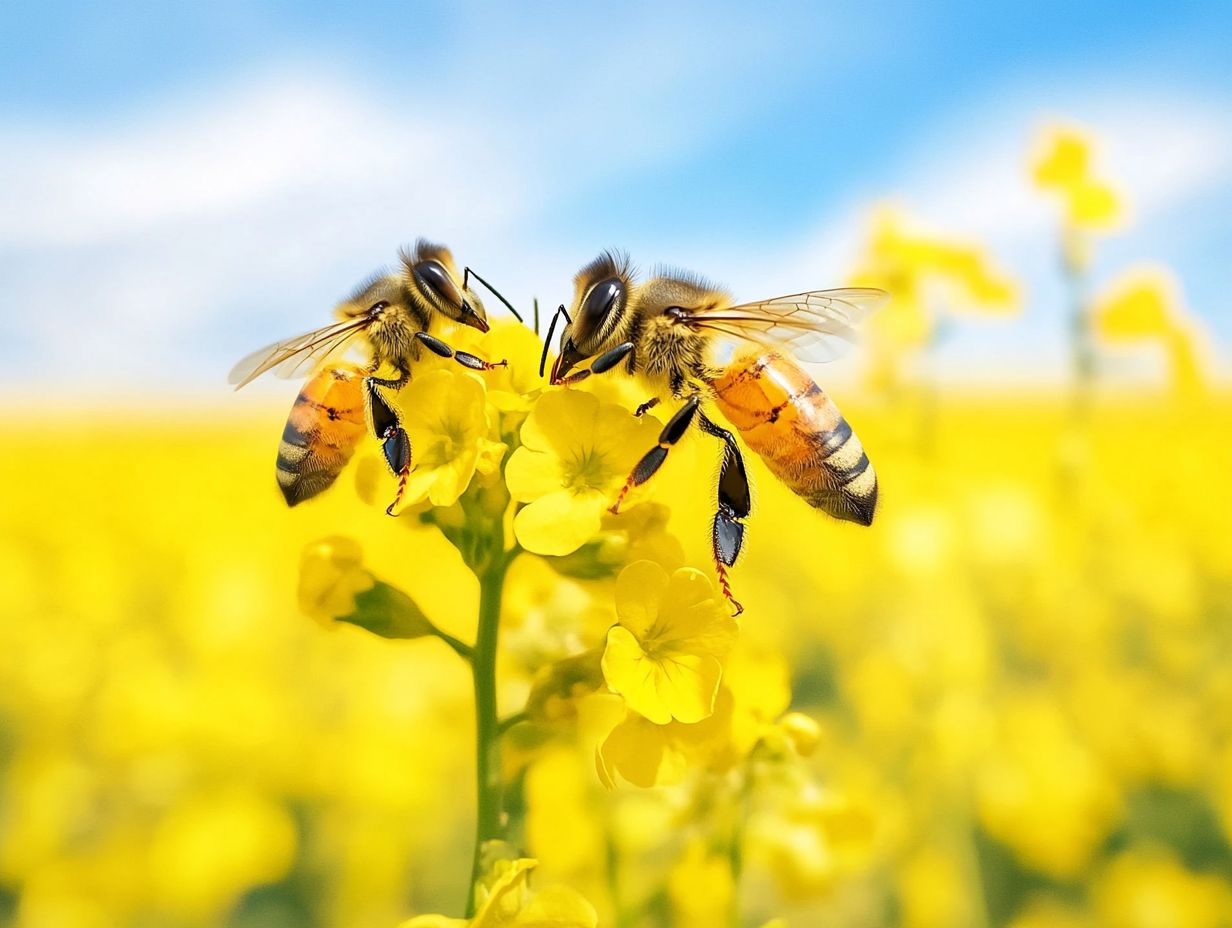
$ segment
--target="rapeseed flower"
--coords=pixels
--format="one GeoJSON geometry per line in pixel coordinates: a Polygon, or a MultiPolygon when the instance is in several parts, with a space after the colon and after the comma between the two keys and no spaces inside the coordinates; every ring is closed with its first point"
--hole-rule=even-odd
{"type": "Polygon", "coordinates": [[[1120,197],[1112,187],[1093,173],[1092,166],[1092,139],[1077,128],[1054,126],[1045,130],[1039,140],[1031,168],[1033,180],[1040,189],[1057,195],[1062,199],[1067,227],[1079,231],[1104,231],[1115,227],[1123,217],[1124,206],[1120,197]]]}
{"type": "Polygon", "coordinates": [[[402,505],[411,506],[425,500],[438,507],[451,506],[466,491],[482,460],[486,462],[491,472],[505,450],[501,444],[488,438],[491,427],[484,386],[479,379],[464,372],[439,370],[414,378],[399,396],[402,425],[410,439],[413,457],[402,505]]]}
{"type": "Polygon", "coordinates": [[[726,658],[735,641],[738,627],[705,574],[690,568],[680,568],[671,575],[652,561],[638,561],[623,570],[615,587],[618,623],[609,630],[602,660],[604,676],[612,690],[622,695],[629,707],[658,725],[674,720],[686,723],[699,722],[712,713],[726,658]]]}
{"type": "Polygon", "coordinates": [[[511,456],[504,473],[512,499],[526,504],[515,516],[514,529],[519,544],[537,554],[562,555],[573,553],[601,529],[603,515],[639,458],[656,442],[661,425],[649,415],[637,418],[616,404],[602,404],[594,395],[578,390],[560,390],[544,394],[535,403],[521,429],[521,445],[511,456]]]}

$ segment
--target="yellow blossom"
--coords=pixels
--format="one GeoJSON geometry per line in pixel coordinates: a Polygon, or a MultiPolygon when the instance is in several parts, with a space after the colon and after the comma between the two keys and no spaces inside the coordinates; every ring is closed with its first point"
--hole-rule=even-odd
{"type": "Polygon", "coordinates": [[[340,536],[333,536],[306,546],[301,555],[298,598],[301,611],[327,626],[336,618],[355,612],[355,595],[374,587],[375,579],[363,566],[362,549],[354,540],[340,536]]]}
{"type": "Polygon", "coordinates": [[[480,886],[481,897],[474,919],[451,918],[440,915],[421,915],[403,922],[400,928],[596,928],[599,919],[593,907],[582,896],[567,888],[553,886],[533,893],[528,886],[530,871],[538,865],[536,860],[524,858],[512,861],[499,861],[491,880],[480,886]]]}
{"type": "Polygon", "coordinates": [[[426,499],[436,506],[449,506],[456,502],[469,485],[482,459],[488,472],[493,472],[504,450],[501,444],[487,439],[490,426],[483,383],[464,372],[437,370],[413,379],[399,396],[402,423],[412,446],[412,470],[403,499],[403,506],[411,506],[426,499]]]}
{"type": "Polygon", "coordinates": [[[603,515],[637,461],[656,441],[661,425],[649,415],[637,418],[617,405],[601,404],[596,397],[580,390],[559,390],[543,394],[535,404],[521,430],[522,446],[513,453],[504,471],[510,494],[516,501],[527,503],[517,514],[514,524],[516,536],[525,549],[541,554],[558,555],[571,554],[600,530],[603,515]]]}
{"type": "Polygon", "coordinates": [[[1050,127],[1041,136],[1032,165],[1032,177],[1041,189],[1058,194],[1062,199],[1067,225],[1074,230],[1104,230],[1114,227],[1122,218],[1123,206],[1116,191],[1092,173],[1091,140],[1077,129],[1066,127],[1050,127]]]}
{"type": "Polygon", "coordinates": [[[1173,327],[1177,313],[1174,287],[1164,274],[1149,268],[1133,268],[1120,276],[1095,302],[1092,313],[1097,334],[1111,342],[1132,340],[1165,336],[1173,327]]]}
{"type": "Polygon", "coordinates": [[[733,701],[730,691],[723,687],[719,692],[712,714],[700,722],[689,724],[674,721],[661,726],[634,712],[627,712],[623,720],[614,725],[596,751],[596,768],[601,781],[610,789],[615,785],[617,776],[632,784],[643,788],[680,782],[690,769],[703,768],[729,769],[734,758],[731,740],[733,701]]]}
{"type": "Polygon", "coordinates": [[[737,635],[737,624],[705,575],[694,569],[682,567],[669,576],[661,566],[649,561],[638,561],[623,570],[615,587],[618,623],[609,630],[601,666],[610,689],[622,695],[629,707],[659,725],[674,719],[686,723],[697,722],[712,714],[724,663],[737,635]]]}

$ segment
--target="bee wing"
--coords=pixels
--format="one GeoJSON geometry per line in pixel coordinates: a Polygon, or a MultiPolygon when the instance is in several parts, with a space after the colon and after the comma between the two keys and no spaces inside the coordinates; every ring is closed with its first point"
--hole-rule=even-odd
{"type": "Polygon", "coordinates": [[[830,361],[842,355],[857,339],[857,326],[870,314],[886,302],[889,296],[885,291],[873,288],[843,288],[797,293],[688,315],[688,323],[692,328],[713,330],[728,337],[745,339],[786,348],[801,360],[815,362],[830,361]]]}
{"type": "Polygon", "coordinates": [[[334,353],[366,327],[369,321],[367,317],[340,321],[292,338],[281,340],[251,353],[239,361],[229,374],[228,381],[238,390],[265,372],[273,370],[277,376],[290,379],[304,375],[324,359],[334,353]]]}

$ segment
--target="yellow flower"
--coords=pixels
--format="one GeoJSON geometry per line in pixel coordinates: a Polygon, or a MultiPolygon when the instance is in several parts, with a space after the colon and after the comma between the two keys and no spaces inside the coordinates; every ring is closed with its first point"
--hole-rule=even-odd
{"type": "Polygon", "coordinates": [[[603,511],[599,533],[572,554],[552,559],[551,565],[556,572],[564,576],[585,580],[611,579],[625,566],[638,560],[651,560],[669,569],[681,566],[685,563],[684,551],[678,539],[667,530],[670,508],[660,503],[646,502],[622,509],[616,514],[603,511]]]}
{"type": "Polygon", "coordinates": [[[632,711],[613,727],[596,750],[596,768],[601,781],[609,789],[614,787],[617,775],[631,784],[644,788],[679,783],[692,768],[712,769],[718,771],[729,769],[734,758],[731,741],[733,701],[730,691],[721,687],[712,714],[700,722],[689,724],[674,721],[661,726],[632,711]]]}
{"type": "Polygon", "coordinates": [[[478,379],[462,372],[439,370],[414,378],[399,396],[402,424],[411,442],[413,465],[403,500],[403,506],[411,506],[427,498],[434,506],[449,506],[456,502],[469,485],[482,459],[487,459],[487,469],[494,470],[504,446],[488,440],[489,422],[484,386],[478,379]]]}
{"type": "Polygon", "coordinates": [[[599,531],[604,513],[639,458],[656,443],[661,424],[648,415],[637,419],[619,406],[602,404],[593,395],[577,390],[559,390],[542,395],[535,404],[521,430],[522,446],[515,451],[506,466],[506,479],[512,499],[529,504],[519,510],[514,523],[516,538],[527,550],[548,556],[572,553],[599,531]]]}
{"type": "Polygon", "coordinates": [[[327,625],[340,616],[348,615],[356,610],[355,595],[370,589],[375,585],[375,578],[363,566],[362,550],[356,541],[342,536],[333,536],[306,546],[301,555],[298,598],[301,611],[320,622],[327,625]]]}
{"type": "Polygon", "coordinates": [[[564,887],[550,887],[532,894],[528,885],[530,871],[537,865],[537,861],[523,858],[513,861],[499,861],[492,881],[480,888],[480,904],[473,919],[458,919],[435,914],[414,917],[402,923],[401,928],[596,928],[599,919],[592,905],[577,893],[564,887]]]}
{"type": "Polygon", "coordinates": [[[1098,230],[1114,227],[1122,217],[1123,207],[1116,191],[1091,173],[1091,140],[1077,129],[1063,127],[1053,127],[1046,130],[1039,143],[1032,167],[1033,180],[1043,190],[1059,194],[1062,200],[1068,225],[1073,229],[1098,230]]]}
{"type": "Polygon", "coordinates": [[[1177,312],[1174,286],[1164,273],[1148,268],[1133,268],[1117,279],[1094,304],[1093,313],[1096,333],[1109,342],[1125,341],[1165,336],[1172,329],[1177,312]]]}
{"type": "Polygon", "coordinates": [[[601,666],[610,689],[622,695],[629,707],[659,725],[675,720],[686,723],[698,722],[712,713],[722,674],[723,664],[737,636],[737,625],[705,575],[692,568],[680,568],[671,575],[651,561],[639,561],[624,569],[618,578],[616,590],[617,624],[609,630],[601,666]]]}

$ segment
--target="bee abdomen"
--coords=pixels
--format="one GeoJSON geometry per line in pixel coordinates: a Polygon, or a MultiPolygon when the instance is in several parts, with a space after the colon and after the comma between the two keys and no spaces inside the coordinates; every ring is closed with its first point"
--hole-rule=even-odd
{"type": "Polygon", "coordinates": [[[877,484],[875,473],[858,437],[827,395],[797,363],[782,355],[773,352],[737,361],[712,383],[720,409],[778,478],[811,505],[836,518],[870,525],[876,508],[877,484]]]}
{"type": "Polygon", "coordinates": [[[319,494],[330,487],[350,458],[365,429],[360,380],[356,372],[343,368],[322,370],[308,381],[294,403],[285,425],[279,446],[276,464],[276,480],[288,505],[294,506],[319,494]]]}
{"type": "Polygon", "coordinates": [[[840,415],[839,424],[834,430],[817,435],[817,448],[822,468],[829,479],[820,481],[805,498],[813,505],[838,518],[869,525],[875,513],[878,491],[876,475],[859,439],[854,433],[844,417],[840,415]]]}

